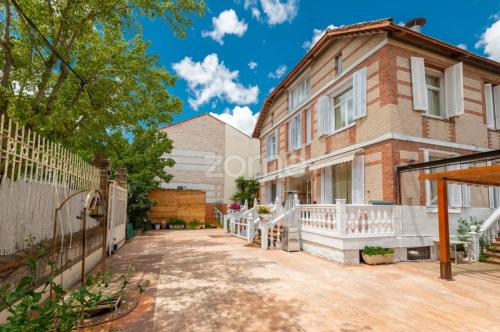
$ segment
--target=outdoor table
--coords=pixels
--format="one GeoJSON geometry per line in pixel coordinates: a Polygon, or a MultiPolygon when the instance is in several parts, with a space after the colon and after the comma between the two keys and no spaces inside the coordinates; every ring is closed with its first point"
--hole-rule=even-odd
{"type": "MultiPolygon", "coordinates": [[[[450,240],[450,246],[452,246],[455,257],[455,264],[458,264],[458,257],[456,249],[457,245],[461,244],[465,246],[466,245],[470,245],[470,242],[468,241],[454,240],[450,240]]],[[[439,240],[433,240],[434,244],[435,252],[436,254],[438,252],[439,240]]],[[[470,255],[469,253],[468,258],[470,255]]],[[[470,259],[469,260],[470,262],[470,259]]]]}

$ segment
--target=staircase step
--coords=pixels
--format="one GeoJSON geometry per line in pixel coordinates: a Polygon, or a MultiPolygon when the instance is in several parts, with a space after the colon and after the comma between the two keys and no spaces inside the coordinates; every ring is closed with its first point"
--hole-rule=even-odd
{"type": "Polygon", "coordinates": [[[487,263],[496,264],[500,265],[500,259],[496,258],[488,257],[487,261],[486,261],[487,263]]]}
{"type": "Polygon", "coordinates": [[[492,258],[497,259],[500,261],[500,253],[496,252],[488,251],[486,251],[486,256],[487,254],[488,258],[492,258]]]}

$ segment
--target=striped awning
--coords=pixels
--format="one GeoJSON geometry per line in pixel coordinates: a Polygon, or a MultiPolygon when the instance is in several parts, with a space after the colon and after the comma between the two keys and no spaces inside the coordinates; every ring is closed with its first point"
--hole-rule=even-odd
{"type": "Polygon", "coordinates": [[[305,174],[306,170],[306,166],[304,164],[303,166],[290,168],[291,169],[286,169],[282,172],[280,172],[278,177],[280,178],[284,178],[292,176],[297,176],[305,174]]]}
{"type": "Polygon", "coordinates": [[[262,183],[274,180],[276,180],[278,176],[277,174],[274,174],[270,175],[266,175],[259,179],[258,178],[259,183],[262,183]]]}
{"type": "Polygon", "coordinates": [[[354,158],[355,154],[361,151],[363,151],[359,149],[357,150],[356,150],[341,154],[328,157],[314,162],[309,166],[309,170],[315,170],[343,163],[352,161],[354,158]]]}

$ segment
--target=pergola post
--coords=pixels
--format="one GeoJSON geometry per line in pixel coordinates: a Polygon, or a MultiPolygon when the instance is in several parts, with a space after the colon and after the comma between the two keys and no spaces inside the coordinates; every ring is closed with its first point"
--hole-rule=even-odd
{"type": "Polygon", "coordinates": [[[448,280],[452,280],[451,262],[450,255],[449,223],[448,212],[448,200],[447,183],[445,180],[439,179],[437,182],[438,208],[439,234],[440,262],[440,275],[442,279],[448,280]]]}

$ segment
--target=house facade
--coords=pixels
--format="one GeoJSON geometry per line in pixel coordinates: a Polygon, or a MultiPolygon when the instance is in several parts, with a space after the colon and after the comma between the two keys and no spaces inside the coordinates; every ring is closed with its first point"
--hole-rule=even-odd
{"type": "MultiPolygon", "coordinates": [[[[321,38],[267,98],[262,108],[253,136],[260,140],[262,174],[260,178],[262,202],[271,203],[278,197],[282,203],[285,199],[285,192],[296,191],[301,204],[332,204],[338,199],[345,199],[348,204],[366,204],[372,201],[388,201],[407,206],[423,206],[432,207],[436,205],[436,189],[434,183],[418,181],[419,172],[403,174],[397,184],[395,166],[422,162],[492,150],[500,148],[500,63],[482,57],[422,34],[416,22],[407,27],[394,24],[390,18],[330,30],[321,38]]],[[[495,190],[451,184],[449,188],[449,206],[460,208],[498,206],[498,194],[495,190]]],[[[449,169],[472,166],[463,164],[448,166],[449,169]]]]}
{"type": "Polygon", "coordinates": [[[224,214],[227,204],[231,203],[231,197],[236,191],[235,179],[240,176],[253,177],[259,167],[259,143],[257,139],[252,138],[230,125],[207,113],[167,126],[163,130],[173,142],[173,149],[171,153],[165,156],[175,159],[175,166],[164,170],[174,176],[171,182],[162,184],[162,188],[169,189],[178,189],[201,190],[206,192],[206,223],[215,223],[215,208],[224,214]]]}

